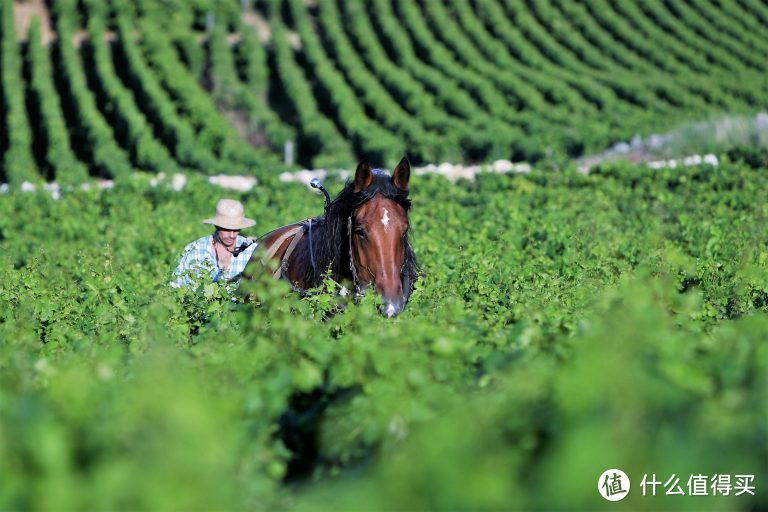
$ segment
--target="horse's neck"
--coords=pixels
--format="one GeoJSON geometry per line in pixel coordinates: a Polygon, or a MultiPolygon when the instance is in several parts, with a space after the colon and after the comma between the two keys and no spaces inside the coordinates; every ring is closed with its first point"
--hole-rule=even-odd
{"type": "Polygon", "coordinates": [[[338,224],[332,228],[329,224],[327,232],[327,236],[338,236],[338,240],[336,240],[334,246],[338,248],[332,256],[333,263],[332,268],[335,279],[339,280],[352,277],[352,273],[350,267],[350,236],[348,230],[348,223],[347,218],[339,218],[334,221],[338,224]],[[329,232],[335,227],[339,232],[338,234],[329,232]]]}
{"type": "Polygon", "coordinates": [[[344,263],[337,261],[339,255],[332,240],[337,236],[333,231],[336,227],[331,219],[319,217],[314,220],[311,224],[307,224],[300,242],[295,251],[296,258],[292,258],[295,275],[304,288],[312,288],[320,285],[324,276],[330,267],[330,273],[332,278],[336,280],[343,278],[338,274],[343,273],[344,263]]]}

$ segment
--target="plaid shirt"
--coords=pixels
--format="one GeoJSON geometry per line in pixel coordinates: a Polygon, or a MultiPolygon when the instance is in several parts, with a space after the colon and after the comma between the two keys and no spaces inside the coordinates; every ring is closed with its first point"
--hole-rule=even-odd
{"type": "MultiPolygon", "coordinates": [[[[187,245],[174,273],[174,279],[169,283],[172,287],[176,288],[200,282],[201,275],[208,274],[213,282],[217,282],[221,279],[228,281],[240,275],[244,270],[258,244],[254,243],[244,250],[237,257],[233,256],[227,269],[219,269],[213,245],[213,235],[207,235],[187,245]]],[[[238,235],[236,241],[236,248],[246,241],[245,237],[238,235]]]]}

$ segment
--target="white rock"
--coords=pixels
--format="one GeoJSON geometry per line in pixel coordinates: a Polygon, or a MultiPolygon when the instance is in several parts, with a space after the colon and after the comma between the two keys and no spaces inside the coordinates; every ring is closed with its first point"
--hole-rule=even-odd
{"type": "Polygon", "coordinates": [[[183,189],[187,182],[187,178],[185,174],[175,173],[172,179],[171,188],[175,191],[179,191],[183,189]]]}
{"type": "Polygon", "coordinates": [[[302,183],[308,186],[313,179],[317,178],[321,180],[325,179],[327,175],[327,171],[325,169],[309,170],[304,169],[296,172],[285,172],[280,175],[280,180],[284,182],[297,182],[302,183]]]}
{"type": "Polygon", "coordinates": [[[423,167],[417,168],[416,168],[415,172],[417,175],[421,175],[431,173],[433,173],[437,171],[437,166],[434,164],[429,164],[423,167]]]}
{"type": "Polygon", "coordinates": [[[297,172],[293,176],[293,181],[301,183],[308,185],[312,179],[316,176],[314,172],[310,170],[302,170],[297,172]]]}
{"type": "Polygon", "coordinates": [[[516,168],[512,161],[506,160],[498,160],[493,162],[491,166],[492,171],[498,173],[504,173],[512,171],[516,168]]]}
{"type": "Polygon", "coordinates": [[[155,187],[165,180],[166,176],[165,172],[161,172],[157,174],[150,180],[150,186],[154,188],[155,187]]]}
{"type": "Polygon", "coordinates": [[[46,183],[42,186],[45,190],[50,192],[53,199],[55,200],[59,200],[61,196],[61,190],[59,184],[55,182],[49,182],[51,183],[46,183]]]}
{"type": "Polygon", "coordinates": [[[524,163],[519,163],[515,165],[515,169],[514,167],[515,172],[524,173],[530,173],[532,170],[532,166],[528,163],[522,162],[524,163]]]}
{"type": "Polygon", "coordinates": [[[448,175],[452,173],[453,171],[453,167],[455,167],[451,164],[446,162],[447,163],[441,163],[441,164],[437,166],[437,168],[436,172],[440,173],[441,174],[448,175]]]}
{"type": "Polygon", "coordinates": [[[470,168],[466,168],[459,165],[457,165],[452,167],[447,176],[450,181],[454,182],[461,178],[470,179],[474,177],[470,168]]]}
{"type": "Polygon", "coordinates": [[[8,183],[3,183],[1,184],[0,185],[0,193],[7,193],[10,189],[10,187],[8,183]]]}
{"type": "Polygon", "coordinates": [[[209,183],[217,185],[225,189],[241,191],[245,192],[251,190],[257,183],[256,178],[251,176],[239,176],[219,175],[217,176],[212,176],[208,178],[209,183]]]}
{"type": "Polygon", "coordinates": [[[685,166],[701,165],[702,161],[702,157],[700,155],[696,154],[691,156],[686,157],[683,161],[685,166]]]}
{"type": "MultiPolygon", "coordinates": [[[[414,167],[412,171],[414,175],[439,174],[454,182],[461,178],[472,180],[479,172],[494,172],[498,173],[517,172],[527,173],[531,171],[531,166],[527,163],[515,164],[508,160],[498,160],[489,165],[480,166],[476,165],[464,166],[460,164],[452,164],[448,162],[444,162],[438,165],[428,164],[422,167],[414,167]]],[[[279,181],[287,183],[296,182],[303,183],[308,186],[311,180],[315,178],[323,180],[329,176],[329,172],[325,169],[309,170],[305,169],[293,172],[284,172],[279,175],[279,181]]],[[[346,170],[338,170],[338,177],[342,180],[346,180],[352,177],[352,171],[346,170]]],[[[216,177],[210,177],[209,182],[216,183],[216,177]]]]}
{"type": "Polygon", "coordinates": [[[704,156],[703,161],[705,163],[713,166],[717,166],[719,165],[719,161],[717,157],[713,154],[708,154],[704,156]]]}
{"type": "Polygon", "coordinates": [[[112,180],[99,180],[98,185],[99,189],[104,190],[110,189],[114,188],[114,181],[112,180]]]}
{"type": "Polygon", "coordinates": [[[21,185],[21,190],[25,192],[31,192],[36,190],[36,186],[32,183],[27,181],[24,181],[21,185]]]}

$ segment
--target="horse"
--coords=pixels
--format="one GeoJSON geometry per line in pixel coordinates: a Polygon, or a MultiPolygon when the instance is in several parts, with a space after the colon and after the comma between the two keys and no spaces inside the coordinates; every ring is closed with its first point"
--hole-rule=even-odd
{"type": "Polygon", "coordinates": [[[273,275],[289,282],[295,290],[303,293],[320,285],[326,276],[338,283],[351,282],[358,297],[371,287],[384,299],[380,311],[390,318],[400,313],[404,308],[413,290],[419,271],[415,255],[409,240],[410,224],[408,214],[411,207],[409,196],[410,163],[404,156],[390,175],[379,169],[373,169],[367,161],[361,161],[356,167],[354,179],[347,183],[335,199],[327,203],[324,215],[280,227],[262,236],[258,241],[266,258],[281,262],[273,275]]]}

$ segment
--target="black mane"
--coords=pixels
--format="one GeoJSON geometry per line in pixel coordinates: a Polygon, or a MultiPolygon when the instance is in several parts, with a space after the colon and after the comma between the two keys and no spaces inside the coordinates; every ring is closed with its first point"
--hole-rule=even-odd
{"type": "MultiPolygon", "coordinates": [[[[393,184],[390,176],[382,172],[375,172],[370,186],[359,192],[354,191],[354,182],[347,182],[344,188],[331,203],[324,219],[318,219],[312,224],[311,251],[314,256],[314,265],[310,264],[305,265],[303,280],[311,287],[319,286],[329,269],[332,277],[338,281],[344,278],[352,279],[350,267],[348,219],[356,209],[379,194],[396,202],[408,213],[411,207],[408,191],[399,189],[393,184]]],[[[402,276],[409,289],[403,291],[408,297],[419,272],[418,265],[407,234],[405,238],[405,259],[402,276]]],[[[305,252],[310,252],[310,248],[307,244],[305,252]]]]}

